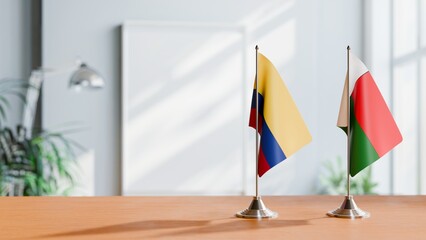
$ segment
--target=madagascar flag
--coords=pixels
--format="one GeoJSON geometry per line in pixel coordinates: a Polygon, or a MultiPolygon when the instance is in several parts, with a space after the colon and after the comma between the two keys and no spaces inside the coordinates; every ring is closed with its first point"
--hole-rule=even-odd
{"type": "Polygon", "coordinates": [[[377,160],[388,152],[402,141],[402,136],[379,90],[366,66],[353,54],[349,54],[349,73],[347,73],[337,124],[337,126],[345,130],[348,128],[348,118],[347,109],[348,103],[347,90],[349,84],[350,108],[350,134],[349,138],[350,144],[350,173],[353,177],[359,172],[377,160]]]}
{"type": "MultiPolygon", "coordinates": [[[[258,172],[259,176],[261,176],[270,169],[294,153],[302,147],[311,141],[311,136],[291,96],[279,74],[271,62],[262,54],[258,53],[258,92],[259,114],[258,120],[259,127],[258,132],[261,136],[259,153],[258,172]]],[[[250,117],[249,126],[256,128],[256,84],[255,84],[253,93],[250,117]]]]}

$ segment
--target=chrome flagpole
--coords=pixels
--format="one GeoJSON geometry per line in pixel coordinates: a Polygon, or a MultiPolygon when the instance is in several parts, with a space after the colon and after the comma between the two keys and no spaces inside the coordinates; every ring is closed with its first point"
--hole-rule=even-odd
{"type": "Polygon", "coordinates": [[[259,176],[258,173],[258,169],[259,157],[258,159],[259,151],[259,117],[258,119],[259,112],[258,89],[258,46],[257,44],[255,48],[256,52],[256,71],[255,75],[256,93],[256,132],[255,134],[256,138],[256,165],[255,170],[256,170],[255,174],[256,180],[256,198],[259,198],[258,185],[259,176]]]}
{"type": "Polygon", "coordinates": [[[256,137],[256,165],[255,170],[256,170],[255,174],[256,178],[255,191],[255,195],[249,207],[242,211],[236,213],[236,216],[242,218],[255,218],[259,219],[264,218],[274,218],[278,216],[278,214],[268,209],[263,202],[259,194],[258,184],[259,180],[258,169],[259,157],[258,159],[259,153],[259,117],[258,119],[259,113],[258,84],[258,50],[259,48],[257,44],[255,48],[256,52],[256,67],[255,80],[256,88],[255,92],[256,102],[256,133],[255,131],[256,137]]]}
{"type": "Polygon", "coordinates": [[[351,131],[350,106],[351,108],[350,99],[350,61],[349,63],[350,46],[347,46],[347,77],[345,81],[346,88],[347,106],[347,193],[343,202],[340,207],[334,210],[327,213],[327,215],[332,217],[347,218],[355,219],[356,218],[367,218],[371,215],[369,213],[362,210],[357,206],[353,197],[350,193],[350,171],[351,149],[351,131]]]}

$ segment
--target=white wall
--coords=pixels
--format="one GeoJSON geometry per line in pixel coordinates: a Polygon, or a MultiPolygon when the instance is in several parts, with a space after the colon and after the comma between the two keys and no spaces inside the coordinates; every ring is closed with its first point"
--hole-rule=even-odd
{"type": "MultiPolygon", "coordinates": [[[[345,1],[333,0],[298,0],[263,1],[257,0],[213,1],[183,0],[179,1],[117,0],[76,0],[72,1],[60,0],[44,0],[43,5],[43,65],[55,67],[73,64],[75,57],[79,56],[97,69],[106,79],[106,87],[100,92],[84,92],[77,94],[66,89],[68,80],[66,75],[58,77],[45,82],[43,90],[43,123],[46,128],[72,121],[77,121],[89,126],[88,130],[76,134],[74,138],[89,149],[84,155],[86,164],[90,161],[86,178],[94,175],[93,186],[85,186],[90,191],[93,187],[95,195],[114,195],[120,193],[120,104],[121,58],[120,25],[126,20],[185,21],[236,23],[246,25],[249,29],[249,59],[254,59],[253,45],[259,44],[263,53],[271,59],[282,75],[313,135],[313,142],[292,157],[273,169],[261,179],[261,194],[313,194],[317,184],[321,161],[334,158],[338,155],[343,157],[345,152],[345,136],[335,125],[343,84],[346,62],[346,47],[349,43],[355,53],[362,54],[362,0],[345,1]]],[[[253,189],[252,184],[248,188],[253,189]]]]}
{"type": "MultiPolygon", "coordinates": [[[[0,0],[0,79],[9,78],[23,80],[28,78],[31,70],[31,32],[30,25],[31,17],[30,0],[0,0]]],[[[8,118],[7,125],[14,128],[16,123],[20,123],[22,112],[22,102],[21,102],[15,98],[10,98],[11,102],[11,109],[7,112],[8,118]]]]}

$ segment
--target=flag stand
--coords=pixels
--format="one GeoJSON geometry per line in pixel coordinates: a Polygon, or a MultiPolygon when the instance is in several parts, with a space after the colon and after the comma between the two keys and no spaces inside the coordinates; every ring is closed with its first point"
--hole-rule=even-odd
{"type": "Polygon", "coordinates": [[[349,82],[350,78],[349,65],[349,60],[350,48],[348,45],[347,50],[347,77],[345,85],[347,86],[346,91],[347,100],[348,104],[347,111],[347,122],[348,120],[347,129],[347,194],[343,202],[340,207],[334,210],[328,212],[327,215],[331,217],[348,218],[354,219],[355,218],[367,218],[371,215],[369,213],[362,210],[357,206],[353,197],[350,193],[350,138],[351,134],[350,130],[350,101],[349,90],[350,86],[349,82]]]}
{"type": "Polygon", "coordinates": [[[256,52],[256,73],[255,77],[256,87],[256,140],[256,196],[254,196],[252,201],[249,207],[242,211],[236,213],[236,216],[242,218],[255,218],[259,219],[264,218],[274,218],[278,216],[278,214],[268,209],[263,202],[259,194],[258,187],[258,182],[259,178],[258,171],[258,166],[259,158],[258,160],[259,150],[259,137],[258,128],[259,130],[258,121],[259,123],[258,114],[258,109],[259,105],[258,98],[258,77],[257,79],[258,73],[258,47],[257,44],[255,48],[256,52]]]}
{"type": "Polygon", "coordinates": [[[346,218],[352,218],[350,219],[359,218],[367,218],[371,215],[369,213],[362,210],[357,206],[354,200],[352,195],[346,195],[344,200],[341,206],[333,211],[330,211],[326,214],[331,217],[346,218]]]}
{"type": "Polygon", "coordinates": [[[270,210],[266,207],[262,200],[260,196],[254,196],[252,201],[249,207],[246,209],[237,213],[236,214],[237,217],[244,218],[258,218],[256,219],[265,218],[275,218],[279,215],[277,213],[270,210]]]}

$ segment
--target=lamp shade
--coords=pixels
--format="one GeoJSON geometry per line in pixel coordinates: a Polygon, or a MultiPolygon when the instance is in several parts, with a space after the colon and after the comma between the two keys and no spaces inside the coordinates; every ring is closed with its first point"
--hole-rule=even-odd
{"type": "Polygon", "coordinates": [[[93,69],[88,66],[84,63],[82,63],[79,67],[72,75],[70,79],[69,86],[72,88],[80,89],[81,88],[98,89],[103,87],[105,83],[104,84],[104,79],[93,69]]]}

